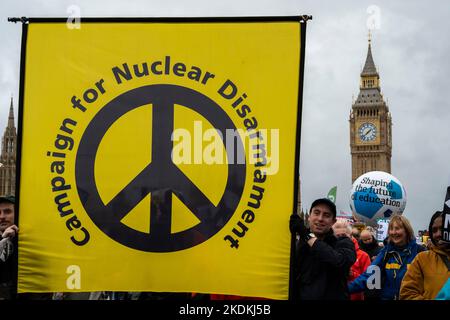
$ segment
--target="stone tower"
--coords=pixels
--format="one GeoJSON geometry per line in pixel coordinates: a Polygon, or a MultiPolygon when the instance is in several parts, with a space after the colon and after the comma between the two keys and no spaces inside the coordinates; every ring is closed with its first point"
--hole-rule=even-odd
{"type": "Polygon", "coordinates": [[[392,121],[388,106],[384,100],[380,87],[380,78],[372,56],[370,34],[369,36],[368,51],[364,67],[360,75],[360,91],[356,100],[353,102],[349,120],[350,124],[350,144],[352,160],[352,183],[361,175],[370,171],[383,171],[391,174],[392,134],[392,121]]]}
{"type": "Polygon", "coordinates": [[[15,195],[15,187],[16,159],[17,135],[15,126],[14,122],[13,99],[11,96],[11,101],[8,120],[8,124],[3,135],[2,144],[0,159],[0,195],[15,195]]]}

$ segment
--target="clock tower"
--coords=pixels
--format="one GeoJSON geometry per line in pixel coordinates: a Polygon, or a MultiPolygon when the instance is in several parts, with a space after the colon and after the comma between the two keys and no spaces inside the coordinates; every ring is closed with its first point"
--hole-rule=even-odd
{"type": "Polygon", "coordinates": [[[370,171],[383,171],[391,174],[392,134],[392,121],[388,106],[384,100],[380,87],[380,78],[374,63],[371,50],[371,40],[369,35],[369,40],[367,56],[364,67],[360,75],[360,91],[356,100],[353,102],[349,120],[350,124],[350,144],[352,160],[352,183],[361,175],[370,171]]]}

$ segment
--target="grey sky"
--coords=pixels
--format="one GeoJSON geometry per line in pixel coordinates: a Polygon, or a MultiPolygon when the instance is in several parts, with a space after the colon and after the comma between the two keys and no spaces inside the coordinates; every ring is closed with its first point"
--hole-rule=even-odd
{"type": "Polygon", "coordinates": [[[348,119],[353,96],[358,94],[359,75],[367,54],[367,21],[371,16],[366,10],[371,4],[380,9],[380,28],[373,32],[373,54],[381,79],[382,92],[387,100],[393,119],[393,145],[392,172],[405,186],[408,198],[405,214],[411,221],[415,230],[426,228],[431,214],[436,210],[442,209],[445,192],[450,176],[450,120],[449,103],[446,94],[449,87],[447,78],[450,71],[448,33],[450,29],[450,7],[447,0],[421,1],[366,1],[354,0],[350,1],[240,0],[216,1],[207,0],[173,1],[164,0],[152,1],[73,1],[49,1],[1,0],[0,8],[0,131],[6,124],[11,92],[15,99],[15,116],[17,112],[21,25],[7,22],[7,17],[16,16],[41,17],[68,16],[67,9],[72,5],[79,5],[82,16],[226,16],[290,15],[309,14],[315,17],[308,24],[307,35],[301,154],[302,204],[307,209],[316,197],[324,196],[332,186],[338,185],[337,204],[339,209],[349,211],[348,199],[351,186],[351,166],[348,119]]]}

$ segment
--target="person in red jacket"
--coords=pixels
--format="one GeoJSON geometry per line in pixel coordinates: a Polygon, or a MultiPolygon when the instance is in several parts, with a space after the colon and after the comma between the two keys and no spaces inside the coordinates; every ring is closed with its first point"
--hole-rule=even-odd
{"type": "MultiPolygon", "coordinates": [[[[347,236],[354,242],[355,248],[357,258],[355,263],[351,267],[348,282],[350,282],[357,278],[360,274],[364,273],[368,267],[371,263],[371,260],[368,254],[359,248],[358,242],[352,235],[352,228],[347,220],[343,219],[338,219],[336,223],[333,226],[333,231],[336,236],[347,236]]],[[[350,300],[364,300],[364,293],[363,292],[359,293],[355,293],[350,295],[350,300]]]]}

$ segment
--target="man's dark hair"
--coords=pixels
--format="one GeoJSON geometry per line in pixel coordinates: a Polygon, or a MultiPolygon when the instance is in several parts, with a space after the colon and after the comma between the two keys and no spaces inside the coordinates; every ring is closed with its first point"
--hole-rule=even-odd
{"type": "Polygon", "coordinates": [[[328,206],[333,215],[333,218],[336,218],[336,205],[330,199],[326,198],[319,198],[321,199],[316,199],[312,204],[310,209],[310,213],[311,213],[313,208],[318,205],[321,204],[328,206]]]}

